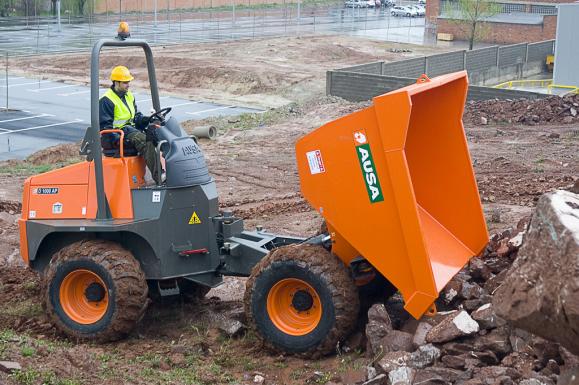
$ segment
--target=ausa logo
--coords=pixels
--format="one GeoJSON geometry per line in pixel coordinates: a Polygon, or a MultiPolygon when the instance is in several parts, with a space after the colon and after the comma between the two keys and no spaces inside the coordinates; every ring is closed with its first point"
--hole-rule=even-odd
{"type": "Polygon", "coordinates": [[[368,144],[366,134],[364,130],[361,130],[354,132],[354,140],[356,148],[356,152],[358,157],[364,180],[370,201],[372,203],[380,202],[384,200],[372,155],[369,143],[368,144]]]}

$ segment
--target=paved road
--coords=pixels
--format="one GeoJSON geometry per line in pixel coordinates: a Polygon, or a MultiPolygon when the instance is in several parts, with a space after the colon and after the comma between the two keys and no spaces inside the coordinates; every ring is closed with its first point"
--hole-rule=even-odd
{"type": "MultiPolygon", "coordinates": [[[[424,31],[424,18],[391,17],[388,8],[350,9],[340,7],[318,8],[302,7],[299,16],[294,8],[263,9],[232,11],[175,12],[159,18],[156,24],[151,14],[139,14],[122,17],[131,24],[132,37],[147,39],[152,45],[207,41],[246,39],[273,36],[293,36],[303,34],[340,34],[366,36],[376,39],[423,44],[425,40],[424,31]]],[[[22,158],[42,148],[59,143],[81,139],[90,120],[90,91],[87,87],[43,80],[9,77],[7,83],[5,79],[0,79],[0,106],[5,100],[5,93],[9,92],[9,109],[19,109],[23,112],[0,112],[0,159],[22,158]]],[[[119,18],[117,14],[108,18],[103,16],[92,19],[90,23],[66,24],[65,18],[59,32],[51,18],[23,20],[19,24],[11,19],[0,20],[0,55],[32,55],[52,52],[79,51],[87,52],[97,39],[114,36],[119,18]]],[[[258,110],[213,104],[162,96],[160,105],[175,107],[171,114],[180,120],[199,119],[216,115],[231,115],[258,110]]],[[[139,109],[147,114],[151,107],[149,96],[143,93],[136,93],[139,109]]]]}
{"type": "MultiPolygon", "coordinates": [[[[425,18],[392,17],[388,8],[371,8],[353,9],[340,7],[318,8],[307,8],[303,7],[298,18],[296,10],[290,8],[245,10],[233,12],[229,11],[213,12],[208,11],[196,12],[176,12],[162,18],[155,24],[151,14],[126,15],[124,19],[130,23],[132,37],[146,39],[152,44],[167,44],[245,39],[264,37],[315,34],[335,34],[362,35],[373,31],[371,38],[393,41],[423,44],[429,39],[424,34],[425,18]]],[[[30,20],[28,24],[4,26],[0,23],[0,53],[6,52],[10,55],[20,54],[25,55],[49,52],[83,50],[90,48],[96,40],[105,37],[111,37],[115,34],[119,19],[117,15],[109,18],[101,16],[95,22],[80,24],[67,24],[65,19],[59,32],[54,19],[30,20]]]]}
{"type": "MultiPolygon", "coordinates": [[[[9,104],[10,110],[0,110],[0,160],[19,158],[23,158],[40,149],[60,143],[75,142],[83,138],[86,128],[90,123],[90,87],[18,77],[8,77],[9,104]]],[[[201,102],[160,95],[161,107],[173,107],[171,115],[180,121],[206,118],[210,116],[226,115],[236,115],[246,112],[257,112],[261,110],[232,106],[201,102]]],[[[134,92],[139,110],[147,115],[153,106],[149,94],[141,92],[134,92]]],[[[7,81],[3,80],[0,84],[0,98],[5,95],[7,81]]],[[[106,91],[101,88],[101,95],[106,91]]]]}

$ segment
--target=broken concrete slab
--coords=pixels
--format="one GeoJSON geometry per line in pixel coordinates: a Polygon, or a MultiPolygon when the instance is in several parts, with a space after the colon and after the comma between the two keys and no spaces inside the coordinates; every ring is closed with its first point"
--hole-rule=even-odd
{"type": "Polygon", "coordinates": [[[519,250],[518,256],[502,286],[497,290],[493,302],[497,314],[519,327],[543,337],[560,343],[575,354],[579,354],[579,195],[563,190],[559,190],[542,196],[539,200],[523,244],[519,250]]]}
{"type": "Polygon", "coordinates": [[[388,374],[389,384],[392,385],[412,385],[414,378],[416,374],[416,370],[412,368],[406,367],[400,367],[393,370],[388,374]]]}
{"type": "Polygon", "coordinates": [[[426,339],[428,342],[441,343],[447,342],[456,339],[456,338],[470,335],[479,331],[479,324],[471,318],[466,311],[461,311],[456,314],[454,314],[446,318],[440,323],[432,328],[428,333],[426,339]]]}
{"type": "Polygon", "coordinates": [[[471,312],[471,317],[478,323],[481,328],[486,329],[492,329],[506,324],[505,320],[497,316],[491,303],[489,303],[480,307],[472,313],[471,312]]]}
{"type": "Polygon", "coordinates": [[[22,370],[22,369],[21,365],[17,362],[9,361],[0,361],[0,371],[10,374],[16,371],[22,370]]]}
{"type": "Polygon", "coordinates": [[[368,310],[368,322],[366,326],[365,332],[370,351],[374,352],[375,349],[379,349],[380,344],[380,340],[393,330],[392,323],[384,304],[375,304],[368,310]]]}
{"type": "Polygon", "coordinates": [[[392,351],[401,351],[412,352],[414,349],[412,341],[413,339],[413,335],[409,333],[404,332],[397,330],[392,330],[378,342],[378,345],[372,345],[372,349],[375,354],[392,351]]]}
{"type": "Polygon", "coordinates": [[[432,325],[426,322],[420,322],[417,327],[412,341],[414,348],[418,348],[418,347],[426,344],[426,336],[431,329],[432,329],[432,325]]]}

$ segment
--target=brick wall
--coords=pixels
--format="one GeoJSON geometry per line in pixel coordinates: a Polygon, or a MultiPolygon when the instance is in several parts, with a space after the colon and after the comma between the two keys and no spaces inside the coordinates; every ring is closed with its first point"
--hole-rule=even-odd
{"type": "MultiPolygon", "coordinates": [[[[484,42],[506,44],[525,42],[534,42],[555,39],[556,31],[557,17],[553,15],[543,17],[543,25],[510,24],[512,23],[481,23],[481,26],[487,30],[486,36],[482,39],[484,42]]],[[[449,33],[453,34],[456,40],[468,40],[467,29],[456,24],[456,22],[445,19],[438,19],[437,33],[449,33]]]]}
{"type": "MultiPolygon", "coordinates": [[[[533,42],[554,39],[556,34],[557,17],[553,15],[548,16],[544,16],[542,25],[532,25],[501,23],[483,23],[488,24],[489,28],[488,36],[482,40],[491,43],[506,43],[533,42]]],[[[452,33],[457,40],[467,40],[466,34],[456,23],[443,19],[439,19],[440,9],[440,0],[427,0],[426,14],[427,24],[431,29],[435,29],[437,33],[452,33]]],[[[576,1],[574,0],[527,0],[516,3],[525,3],[530,5],[532,3],[567,3],[576,1]]]]}

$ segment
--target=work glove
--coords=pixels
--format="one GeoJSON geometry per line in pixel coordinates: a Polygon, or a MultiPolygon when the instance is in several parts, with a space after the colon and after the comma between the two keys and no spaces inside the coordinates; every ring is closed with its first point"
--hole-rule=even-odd
{"type": "Polygon", "coordinates": [[[149,124],[145,131],[146,137],[146,141],[148,142],[152,142],[155,146],[157,145],[159,140],[158,135],[156,130],[159,125],[157,124],[151,123],[153,124],[149,124]]]}
{"type": "Polygon", "coordinates": [[[135,115],[134,119],[135,127],[136,128],[141,131],[146,131],[147,127],[148,126],[150,117],[146,116],[139,112],[138,111],[135,115]]]}

